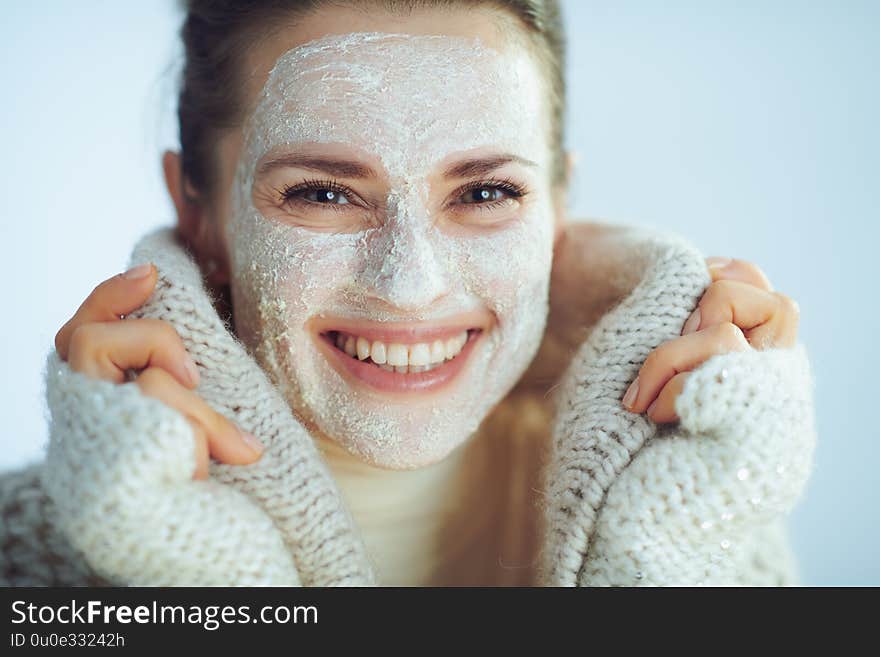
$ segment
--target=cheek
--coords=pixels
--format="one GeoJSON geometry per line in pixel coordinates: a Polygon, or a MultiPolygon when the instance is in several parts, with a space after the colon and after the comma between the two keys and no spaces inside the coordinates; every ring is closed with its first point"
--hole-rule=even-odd
{"type": "Polygon", "coordinates": [[[468,291],[482,299],[497,315],[502,328],[508,315],[517,309],[532,303],[537,311],[540,307],[541,296],[549,281],[552,259],[552,223],[550,215],[539,208],[524,215],[518,223],[494,234],[481,237],[459,240],[455,265],[461,276],[468,291]]]}
{"type": "Polygon", "coordinates": [[[238,229],[233,234],[232,247],[235,285],[239,290],[236,301],[236,321],[238,326],[240,314],[243,335],[266,334],[284,335],[289,339],[294,339],[306,320],[325,305],[328,298],[350,281],[357,264],[356,245],[351,235],[317,235],[303,229],[279,224],[255,214],[250,221],[240,221],[238,229]]]}

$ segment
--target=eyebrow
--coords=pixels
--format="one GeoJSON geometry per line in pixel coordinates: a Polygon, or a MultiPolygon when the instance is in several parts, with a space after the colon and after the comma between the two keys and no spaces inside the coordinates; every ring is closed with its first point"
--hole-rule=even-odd
{"type": "Polygon", "coordinates": [[[468,160],[454,164],[447,168],[444,172],[444,176],[448,178],[467,178],[484,176],[505,165],[514,162],[531,167],[537,167],[536,163],[530,160],[511,154],[505,154],[491,157],[468,160]]]}
{"type": "MultiPolygon", "coordinates": [[[[376,172],[369,166],[355,161],[297,154],[286,154],[263,163],[258,167],[257,175],[263,175],[278,168],[299,168],[327,173],[335,177],[360,179],[377,177],[376,172]]],[[[484,176],[505,165],[514,162],[530,167],[537,167],[536,162],[511,154],[504,154],[496,156],[467,160],[448,166],[443,175],[447,178],[468,178],[484,176]]]]}
{"type": "Polygon", "coordinates": [[[257,175],[262,175],[272,170],[280,168],[299,168],[327,173],[333,176],[344,178],[367,178],[376,177],[375,171],[370,167],[355,161],[297,154],[287,154],[262,163],[258,168],[257,175]]]}

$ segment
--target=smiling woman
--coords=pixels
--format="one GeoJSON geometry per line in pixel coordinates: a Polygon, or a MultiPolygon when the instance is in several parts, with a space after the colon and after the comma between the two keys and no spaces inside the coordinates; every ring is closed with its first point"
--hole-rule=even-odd
{"type": "Polygon", "coordinates": [[[481,420],[518,380],[539,347],[545,323],[555,221],[550,187],[548,131],[519,129],[524,118],[531,123],[542,115],[541,71],[528,51],[513,45],[506,54],[486,48],[477,38],[365,33],[329,36],[289,50],[274,65],[252,115],[245,121],[245,140],[232,189],[232,211],[227,228],[236,329],[305,420],[373,465],[398,468],[423,466],[439,461],[474,432],[481,420]],[[359,318],[364,343],[372,332],[407,330],[407,341],[376,342],[393,374],[326,356],[308,325],[319,317],[330,323],[329,330],[342,331],[344,321],[359,318]],[[466,348],[432,374],[409,371],[432,363],[425,353],[435,338],[453,339],[472,331],[466,348]],[[328,156],[344,163],[342,172],[368,175],[334,177],[330,187],[309,181],[310,171],[328,156]],[[377,383],[382,394],[391,389],[433,393],[400,397],[373,394],[377,383]],[[321,203],[289,192],[303,186],[325,199],[321,203]],[[464,311],[477,316],[480,325],[462,323],[464,311]],[[439,402],[447,408],[441,415],[433,412],[439,402]]]}
{"type": "Polygon", "coordinates": [[[735,260],[709,260],[676,236],[565,220],[566,159],[562,147],[562,27],[555,1],[259,2],[244,10],[236,3],[191,1],[183,33],[188,55],[180,101],[181,151],[162,158],[178,226],[145,236],[132,253],[133,269],[102,283],[58,334],[47,372],[52,439],[46,464],[3,480],[3,511],[17,528],[50,525],[48,544],[26,529],[5,543],[3,575],[10,581],[174,584],[789,584],[796,580],[780,519],[796,501],[811,470],[814,440],[809,366],[797,336],[797,304],[775,291],[758,267],[735,260]],[[47,575],[42,563],[66,564],[47,575]]]}

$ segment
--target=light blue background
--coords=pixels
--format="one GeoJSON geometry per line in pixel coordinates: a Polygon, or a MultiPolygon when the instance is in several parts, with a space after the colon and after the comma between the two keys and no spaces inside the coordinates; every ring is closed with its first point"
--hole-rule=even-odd
{"type": "MultiPolygon", "coordinates": [[[[815,372],[820,440],[814,477],[790,521],[805,584],[880,584],[877,474],[880,432],[875,424],[878,306],[876,280],[880,184],[880,75],[880,2],[601,2],[570,0],[564,3],[569,26],[570,147],[580,155],[571,204],[575,215],[660,226],[687,236],[709,255],[731,255],[759,263],[777,288],[798,300],[802,310],[801,334],[811,353],[815,372]]],[[[172,3],[44,2],[4,3],[0,34],[0,118],[4,135],[0,170],[5,317],[0,330],[3,358],[3,430],[0,468],[14,467],[39,457],[46,437],[40,368],[55,333],[96,283],[123,268],[134,240],[148,228],[173,218],[160,178],[160,149],[176,142],[173,108],[178,16],[172,3]]]]}

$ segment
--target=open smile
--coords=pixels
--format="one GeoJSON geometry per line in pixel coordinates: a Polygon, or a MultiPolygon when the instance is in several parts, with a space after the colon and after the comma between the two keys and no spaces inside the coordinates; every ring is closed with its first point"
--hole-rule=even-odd
{"type": "Polygon", "coordinates": [[[318,332],[319,346],[334,368],[350,380],[383,392],[437,391],[448,386],[462,370],[484,330],[482,326],[461,327],[457,326],[422,328],[417,327],[395,328],[362,326],[324,328],[318,332]]]}

